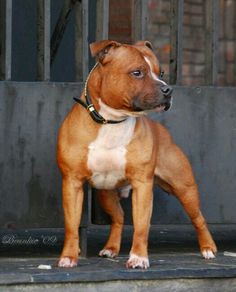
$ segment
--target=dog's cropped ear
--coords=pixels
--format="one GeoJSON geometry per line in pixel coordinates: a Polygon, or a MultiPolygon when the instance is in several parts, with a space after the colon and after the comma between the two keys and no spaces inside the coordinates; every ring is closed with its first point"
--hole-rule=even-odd
{"type": "Polygon", "coordinates": [[[153,47],[151,43],[152,42],[146,41],[139,41],[134,44],[137,46],[146,46],[153,51],[153,47]]]}
{"type": "Polygon", "coordinates": [[[121,44],[115,41],[109,40],[103,40],[101,41],[95,42],[90,44],[90,48],[91,54],[92,56],[97,58],[100,63],[104,64],[108,62],[111,58],[111,53],[112,49],[119,47],[121,44]]]}

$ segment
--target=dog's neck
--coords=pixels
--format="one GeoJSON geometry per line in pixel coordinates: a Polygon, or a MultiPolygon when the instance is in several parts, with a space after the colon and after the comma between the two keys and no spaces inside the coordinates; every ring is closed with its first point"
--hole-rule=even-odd
{"type": "Polygon", "coordinates": [[[107,105],[103,102],[101,98],[98,99],[98,103],[100,110],[99,108],[99,112],[105,119],[120,120],[126,118],[127,118],[127,114],[126,114],[119,110],[113,108],[107,105]]]}

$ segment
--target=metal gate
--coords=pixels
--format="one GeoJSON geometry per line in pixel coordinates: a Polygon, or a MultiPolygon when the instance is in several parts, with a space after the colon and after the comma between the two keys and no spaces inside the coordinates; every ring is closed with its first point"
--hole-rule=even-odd
{"type": "MultiPolygon", "coordinates": [[[[57,130],[72,105],[72,97],[80,93],[92,61],[89,57],[88,44],[94,40],[108,39],[109,0],[86,1],[66,0],[61,2],[61,7],[55,18],[55,12],[52,8],[54,1],[43,0],[23,2],[32,5],[36,33],[34,49],[34,59],[28,60],[23,48],[22,53],[27,65],[33,61],[32,79],[19,82],[20,76],[24,76],[24,67],[15,71],[15,30],[13,26],[18,26],[14,17],[17,11],[14,0],[1,1],[1,38],[0,125],[0,219],[1,249],[15,248],[14,241],[18,246],[33,247],[50,247],[61,246],[63,233],[63,215],[61,203],[61,180],[55,158],[57,130]],[[69,54],[65,59],[62,70],[69,65],[74,66],[75,76],[74,83],[52,82],[60,67],[57,60],[59,54],[63,59],[63,53],[60,49],[65,39],[70,42],[70,36],[75,33],[74,43],[70,46],[74,49],[73,63],[69,54]],[[64,28],[73,20],[69,33],[64,28]],[[51,26],[53,16],[55,25],[53,32],[51,26]]],[[[236,172],[236,155],[235,151],[236,135],[236,102],[236,87],[217,87],[217,51],[218,45],[217,30],[219,1],[206,0],[206,8],[209,16],[206,25],[208,40],[206,44],[206,85],[197,87],[181,86],[182,69],[183,12],[184,0],[171,0],[171,26],[170,41],[171,45],[170,68],[170,82],[174,85],[174,105],[170,112],[152,118],[160,121],[168,127],[178,145],[180,145],[191,161],[201,194],[202,208],[208,222],[212,224],[236,224],[235,206],[236,172]]],[[[189,222],[175,198],[165,194],[159,189],[155,189],[155,209],[153,213],[152,224],[185,224],[189,222]]],[[[133,0],[133,40],[146,39],[148,18],[147,11],[147,1],[133,0]]],[[[96,204],[96,196],[91,200],[91,191],[88,191],[81,231],[83,232],[89,224],[100,224],[107,223],[107,219],[96,204]]],[[[123,201],[126,217],[126,225],[131,223],[131,209],[129,199],[123,201]]],[[[83,235],[83,251],[86,252],[86,236],[83,235]]]]}

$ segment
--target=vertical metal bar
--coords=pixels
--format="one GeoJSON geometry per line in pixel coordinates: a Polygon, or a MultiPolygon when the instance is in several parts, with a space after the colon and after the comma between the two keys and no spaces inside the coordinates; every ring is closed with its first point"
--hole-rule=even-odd
{"type": "Polygon", "coordinates": [[[83,187],[85,195],[83,205],[83,210],[80,227],[79,226],[80,245],[81,252],[80,255],[82,257],[86,257],[87,255],[87,228],[90,221],[89,219],[90,217],[91,208],[89,204],[91,201],[89,196],[89,189],[91,189],[91,187],[87,184],[85,184],[84,189],[83,187]]]}
{"type": "Polygon", "coordinates": [[[79,230],[80,246],[81,251],[80,253],[80,257],[85,258],[86,258],[87,254],[87,228],[85,227],[80,227],[79,230]]]}
{"type": "Polygon", "coordinates": [[[87,200],[88,216],[87,218],[88,222],[87,220],[88,225],[91,225],[92,223],[92,195],[93,191],[91,186],[88,183],[87,194],[87,198],[88,202],[87,200]]]}
{"type": "MultiPolygon", "coordinates": [[[[88,19],[89,15],[89,5],[88,0],[84,0],[76,2],[75,9],[76,24],[75,31],[75,49],[76,71],[76,80],[85,82],[88,74],[88,66],[89,62],[88,51],[88,35],[89,29],[88,27],[89,23],[88,19]]],[[[87,252],[87,228],[82,226],[79,230],[80,234],[80,238],[81,256],[86,258],[87,252]]],[[[85,198],[86,208],[83,208],[83,212],[88,212],[84,213],[84,217],[88,219],[90,217],[89,210],[90,212],[89,203],[90,197],[85,198]]]]}
{"type": "Polygon", "coordinates": [[[135,42],[139,40],[144,40],[146,39],[147,31],[147,27],[148,15],[147,13],[148,1],[137,0],[133,0],[132,11],[132,41],[135,42]]]}
{"type": "Polygon", "coordinates": [[[37,3],[37,52],[38,56],[37,65],[37,79],[39,80],[43,80],[47,81],[50,80],[50,0],[38,0],[37,3]]]}
{"type": "Polygon", "coordinates": [[[206,74],[205,75],[206,85],[215,85],[217,84],[218,72],[218,38],[219,26],[218,28],[219,22],[219,10],[220,4],[219,0],[206,0],[205,3],[205,62],[206,66],[205,70],[206,74]]]}
{"type": "Polygon", "coordinates": [[[184,1],[182,0],[171,0],[171,5],[170,7],[171,11],[170,20],[171,18],[170,31],[170,42],[171,46],[170,57],[170,83],[173,84],[178,84],[180,85],[182,81],[182,67],[183,59],[182,55],[183,47],[183,18],[184,8],[183,10],[184,1]]]}
{"type": "Polygon", "coordinates": [[[83,71],[83,81],[85,81],[87,77],[89,69],[88,67],[89,55],[88,53],[89,51],[88,35],[89,27],[88,29],[89,23],[89,13],[88,15],[89,9],[89,5],[88,0],[82,0],[82,29],[83,37],[82,46],[83,46],[82,50],[83,54],[82,53],[83,59],[82,65],[83,71]]]}
{"type": "Polygon", "coordinates": [[[75,4],[76,4],[77,0],[64,0],[64,4],[57,21],[56,26],[53,32],[51,39],[51,64],[52,64],[54,60],[61,42],[66,28],[67,24],[69,20],[69,17],[73,9],[75,4]]]}
{"type": "Polygon", "coordinates": [[[6,3],[6,21],[5,40],[5,79],[7,80],[11,80],[12,78],[12,0],[7,0],[6,3]]]}
{"type": "Polygon", "coordinates": [[[37,80],[43,80],[44,64],[44,3],[42,0],[38,0],[37,3],[37,80]]]}
{"type": "Polygon", "coordinates": [[[96,3],[96,40],[101,40],[108,39],[109,13],[109,0],[97,0],[96,3]]]}
{"type": "MultiPolygon", "coordinates": [[[[223,75],[221,78],[221,86],[223,82],[224,86],[225,85],[227,80],[226,79],[226,62],[227,58],[226,57],[227,48],[225,39],[226,33],[226,12],[226,8],[227,6],[225,2],[221,1],[221,10],[222,18],[220,24],[221,22],[222,28],[222,35],[220,36],[223,49],[222,55],[220,56],[221,58],[222,65],[221,70],[223,74],[223,75]]],[[[206,50],[205,53],[205,59],[207,58],[206,55],[206,50]]],[[[205,37],[205,41],[207,41],[206,39],[206,35],[205,37]]],[[[206,71],[204,72],[207,72],[206,68],[205,69],[206,71]]],[[[205,13],[206,14],[206,10],[205,13]]],[[[206,15],[204,16],[206,17],[206,15]]]]}
{"type": "Polygon", "coordinates": [[[0,80],[4,80],[5,78],[5,34],[6,28],[5,24],[6,6],[6,1],[4,0],[5,1],[0,1],[0,80]]]}
{"type": "Polygon", "coordinates": [[[236,4],[234,0],[233,4],[234,14],[234,21],[233,25],[234,29],[234,84],[231,84],[235,86],[236,86],[236,4]]]}
{"type": "Polygon", "coordinates": [[[88,18],[88,0],[83,0],[81,1],[76,3],[75,9],[76,19],[76,24],[75,35],[76,33],[75,42],[75,48],[76,70],[76,80],[79,81],[85,81],[87,77],[88,73],[88,62],[89,58],[88,51],[89,44],[88,43],[88,27],[89,23],[88,18]]]}
{"type": "Polygon", "coordinates": [[[44,79],[45,81],[49,81],[50,79],[50,40],[51,22],[51,0],[44,0],[44,79]]]}
{"type": "Polygon", "coordinates": [[[145,40],[147,35],[147,31],[148,15],[148,3],[146,1],[142,1],[141,3],[142,7],[141,5],[142,12],[141,21],[141,36],[140,34],[141,40],[145,40]]]}

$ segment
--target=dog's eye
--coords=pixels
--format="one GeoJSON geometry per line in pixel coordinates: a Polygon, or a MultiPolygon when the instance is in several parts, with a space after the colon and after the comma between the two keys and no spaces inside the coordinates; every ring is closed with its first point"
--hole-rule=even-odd
{"type": "Polygon", "coordinates": [[[131,72],[132,75],[137,78],[141,78],[145,75],[141,72],[143,71],[138,70],[134,70],[136,71],[131,72]]]}

